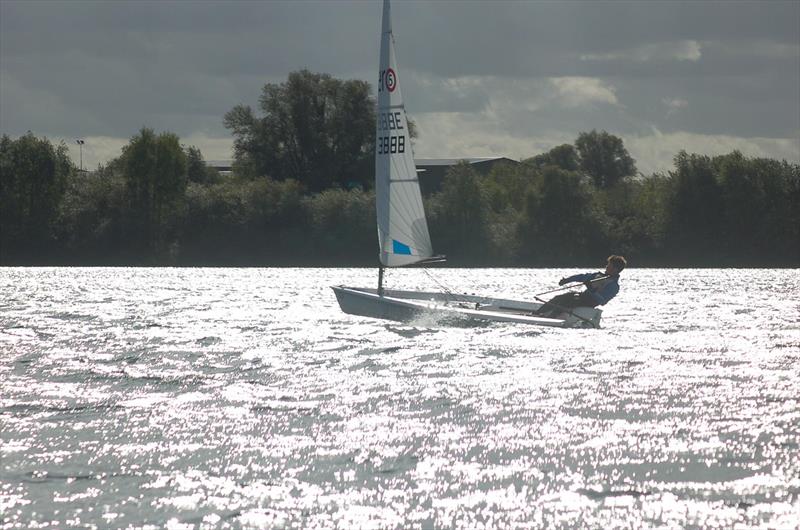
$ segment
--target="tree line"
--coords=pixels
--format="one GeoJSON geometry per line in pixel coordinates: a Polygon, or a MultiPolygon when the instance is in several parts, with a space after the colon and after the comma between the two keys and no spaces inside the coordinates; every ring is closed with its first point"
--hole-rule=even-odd
{"type": "MultiPolygon", "coordinates": [[[[342,81],[323,74],[301,71],[292,73],[285,83],[264,85],[257,112],[245,105],[235,106],[223,119],[234,136],[234,174],[224,177],[205,164],[198,148],[183,145],[175,134],[143,128],[133,136],[117,158],[87,173],[77,170],[65,147],[29,133],[16,139],[0,137],[0,264],[153,265],[366,266],[378,263],[373,183],[375,106],[366,81],[342,81]]],[[[611,253],[623,254],[639,266],[800,266],[800,165],[769,159],[748,157],[736,151],[719,157],[677,152],[672,170],[648,175],[639,174],[621,139],[604,131],[580,132],[574,143],[561,145],[516,164],[497,165],[487,174],[479,174],[467,162],[454,166],[445,177],[441,190],[423,198],[435,250],[448,256],[449,266],[573,266],[595,264],[611,253]]]]}

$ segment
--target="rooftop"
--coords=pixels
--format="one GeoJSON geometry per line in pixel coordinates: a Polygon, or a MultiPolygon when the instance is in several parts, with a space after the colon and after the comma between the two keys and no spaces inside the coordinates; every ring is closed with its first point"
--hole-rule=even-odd
{"type": "Polygon", "coordinates": [[[514,161],[505,157],[465,157],[461,158],[419,158],[415,159],[415,164],[418,166],[453,166],[461,161],[465,161],[470,164],[485,162],[505,160],[514,161]]]}

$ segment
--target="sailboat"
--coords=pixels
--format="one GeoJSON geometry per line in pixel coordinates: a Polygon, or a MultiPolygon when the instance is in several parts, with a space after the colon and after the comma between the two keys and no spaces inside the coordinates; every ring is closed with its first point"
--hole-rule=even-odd
{"type": "Polygon", "coordinates": [[[389,0],[384,0],[382,21],[376,127],[375,172],[376,206],[379,249],[378,288],[332,286],[342,312],[355,315],[399,321],[444,324],[455,323],[464,324],[494,322],[508,322],[556,327],[599,327],[601,310],[581,306],[556,318],[545,318],[534,315],[541,303],[453,293],[385,289],[383,285],[384,268],[420,265],[444,261],[444,257],[434,254],[424,210],[410,138],[393,38],[389,0]]]}

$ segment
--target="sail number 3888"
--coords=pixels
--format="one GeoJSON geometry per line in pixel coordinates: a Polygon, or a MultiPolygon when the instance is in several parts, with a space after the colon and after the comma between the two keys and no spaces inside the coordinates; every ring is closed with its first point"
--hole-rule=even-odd
{"type": "Polygon", "coordinates": [[[388,136],[377,136],[377,142],[378,154],[388,154],[405,153],[405,135],[394,136],[393,134],[388,136]]]}

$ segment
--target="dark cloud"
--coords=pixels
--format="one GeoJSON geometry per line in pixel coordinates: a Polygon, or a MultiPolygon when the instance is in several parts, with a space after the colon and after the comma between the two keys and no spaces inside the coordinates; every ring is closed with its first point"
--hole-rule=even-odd
{"type": "Polygon", "coordinates": [[[152,2],[122,3],[41,2],[25,3],[2,1],[0,23],[2,131],[18,134],[28,129],[55,134],[88,134],[127,135],[144,124],[185,134],[201,125],[222,134],[226,133],[221,124],[224,113],[239,102],[255,103],[263,83],[282,81],[290,71],[305,68],[347,77],[352,71],[367,71],[376,54],[352,35],[350,27],[327,20],[330,16],[356,24],[361,19],[370,20],[370,41],[376,40],[376,9],[364,9],[365,4],[312,4],[254,3],[152,2]]]}
{"type": "MultiPolygon", "coordinates": [[[[704,2],[448,2],[394,1],[393,16],[400,65],[405,77],[404,93],[413,112],[488,113],[514,137],[558,130],[567,135],[595,127],[636,135],[651,129],[736,137],[799,138],[800,128],[800,1],[704,2]],[[583,107],[554,99],[539,107],[529,103],[545,97],[552,77],[594,78],[602,90],[612,91],[616,101],[590,100],[583,107]],[[507,95],[518,112],[493,112],[504,83],[517,87],[507,95]]],[[[228,135],[221,122],[225,112],[238,103],[255,104],[264,82],[282,82],[290,71],[306,68],[340,77],[373,80],[376,65],[381,7],[378,2],[308,1],[286,2],[24,2],[1,0],[0,5],[0,133],[20,134],[30,129],[38,134],[59,136],[90,135],[127,138],[143,125],[188,135],[201,131],[218,138],[228,135]]]]}

